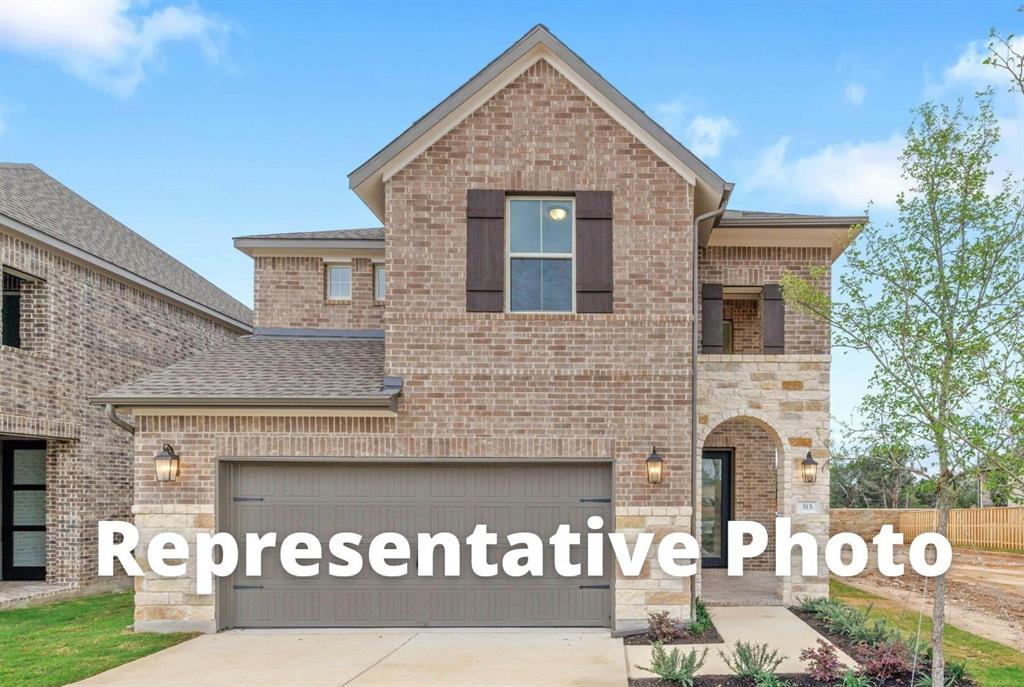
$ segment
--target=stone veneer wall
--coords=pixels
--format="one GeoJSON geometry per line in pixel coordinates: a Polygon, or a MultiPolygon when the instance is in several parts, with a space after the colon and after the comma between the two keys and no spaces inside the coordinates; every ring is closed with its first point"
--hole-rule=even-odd
{"type": "Polygon", "coordinates": [[[111,424],[100,407],[89,404],[89,397],[178,361],[195,352],[225,342],[237,334],[212,321],[21,238],[0,228],[0,263],[44,280],[32,284],[23,348],[0,347],[0,435],[47,439],[47,580],[53,582],[85,586],[96,581],[96,522],[101,519],[130,519],[132,498],[131,436],[111,424]]]}
{"type": "MultiPolygon", "coordinates": [[[[792,519],[792,530],[810,532],[818,542],[818,577],[803,577],[800,567],[802,557],[798,548],[793,552],[793,576],[778,578],[781,602],[790,603],[800,596],[827,596],[828,578],[824,562],[824,550],[829,534],[829,482],[827,469],[820,468],[815,483],[803,483],[797,467],[809,449],[821,465],[827,457],[829,414],[829,386],[831,357],[827,355],[737,355],[701,354],[699,358],[698,419],[700,430],[698,445],[716,444],[713,434],[722,425],[722,431],[729,431],[729,427],[758,425],[777,449],[776,492],[778,513],[792,519]],[[804,514],[796,512],[800,502],[814,503],[817,512],[804,514]],[[734,424],[737,418],[742,418],[742,425],[734,424]]],[[[757,569],[756,564],[747,569],[757,569]]]]}
{"type": "Polygon", "coordinates": [[[279,257],[257,256],[254,260],[254,296],[255,326],[262,328],[308,328],[378,330],[382,329],[383,304],[374,301],[373,264],[369,258],[353,258],[352,263],[352,297],[350,301],[327,300],[326,295],[326,265],[321,257],[279,257]]]}

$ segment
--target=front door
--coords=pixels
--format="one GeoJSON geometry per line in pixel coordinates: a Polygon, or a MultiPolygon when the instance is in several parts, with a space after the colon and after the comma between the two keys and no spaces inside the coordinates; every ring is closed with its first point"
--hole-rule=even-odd
{"type": "Polygon", "coordinates": [[[732,467],[733,453],[729,450],[704,450],[702,457],[701,536],[701,554],[703,567],[726,567],[727,537],[727,523],[731,519],[732,503],[732,467]]]}
{"type": "Polygon", "coordinates": [[[45,580],[46,540],[46,441],[2,441],[2,476],[0,480],[0,503],[3,507],[0,511],[0,549],[2,553],[2,580],[45,580]]]}

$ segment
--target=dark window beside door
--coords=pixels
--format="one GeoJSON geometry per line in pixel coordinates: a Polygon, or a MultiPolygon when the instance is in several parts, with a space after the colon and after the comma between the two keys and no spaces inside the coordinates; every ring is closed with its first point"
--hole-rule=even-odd
{"type": "Polygon", "coordinates": [[[2,317],[2,346],[20,348],[22,344],[22,287],[25,281],[14,275],[4,272],[3,279],[2,317]]]}

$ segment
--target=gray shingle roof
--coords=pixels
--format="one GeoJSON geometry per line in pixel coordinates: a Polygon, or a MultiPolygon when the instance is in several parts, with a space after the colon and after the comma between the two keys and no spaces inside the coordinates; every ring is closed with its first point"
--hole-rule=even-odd
{"type": "Polygon", "coordinates": [[[835,216],[757,211],[728,209],[724,212],[721,219],[721,223],[734,223],[738,224],[744,222],[759,223],[784,223],[788,221],[805,224],[818,222],[823,223],[835,223],[840,224],[855,223],[866,220],[866,217],[858,216],[835,216]]]}
{"type": "Polygon", "coordinates": [[[384,240],[384,227],[359,228],[301,232],[292,232],[251,235],[235,237],[237,239],[275,239],[326,240],[384,240]]]}
{"type": "Polygon", "coordinates": [[[323,332],[306,335],[297,335],[249,335],[240,337],[225,345],[199,354],[132,382],[107,391],[95,398],[94,402],[121,405],[284,405],[303,406],[384,405],[398,390],[392,386],[385,388],[384,367],[384,340],[378,333],[368,332],[359,335],[323,332]]]}
{"type": "Polygon", "coordinates": [[[0,213],[38,232],[133,274],[174,294],[245,325],[250,325],[252,318],[252,311],[188,267],[92,204],[32,164],[0,163],[0,213]]]}

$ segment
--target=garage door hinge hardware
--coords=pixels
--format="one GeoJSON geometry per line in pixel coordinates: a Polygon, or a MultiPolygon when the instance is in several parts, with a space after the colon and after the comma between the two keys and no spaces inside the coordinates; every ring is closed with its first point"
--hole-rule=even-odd
{"type": "Polygon", "coordinates": [[[265,586],[261,585],[233,585],[233,590],[263,590],[265,586]]]}
{"type": "Polygon", "coordinates": [[[237,496],[232,498],[234,502],[252,502],[257,501],[261,502],[264,501],[264,497],[245,497],[237,496]]]}
{"type": "Polygon", "coordinates": [[[612,498],[608,497],[609,498],[583,498],[579,499],[579,502],[584,503],[590,503],[588,502],[597,503],[610,503],[612,498]]]}
{"type": "Polygon", "coordinates": [[[596,585],[579,585],[579,589],[610,589],[610,584],[598,584],[596,585]]]}

